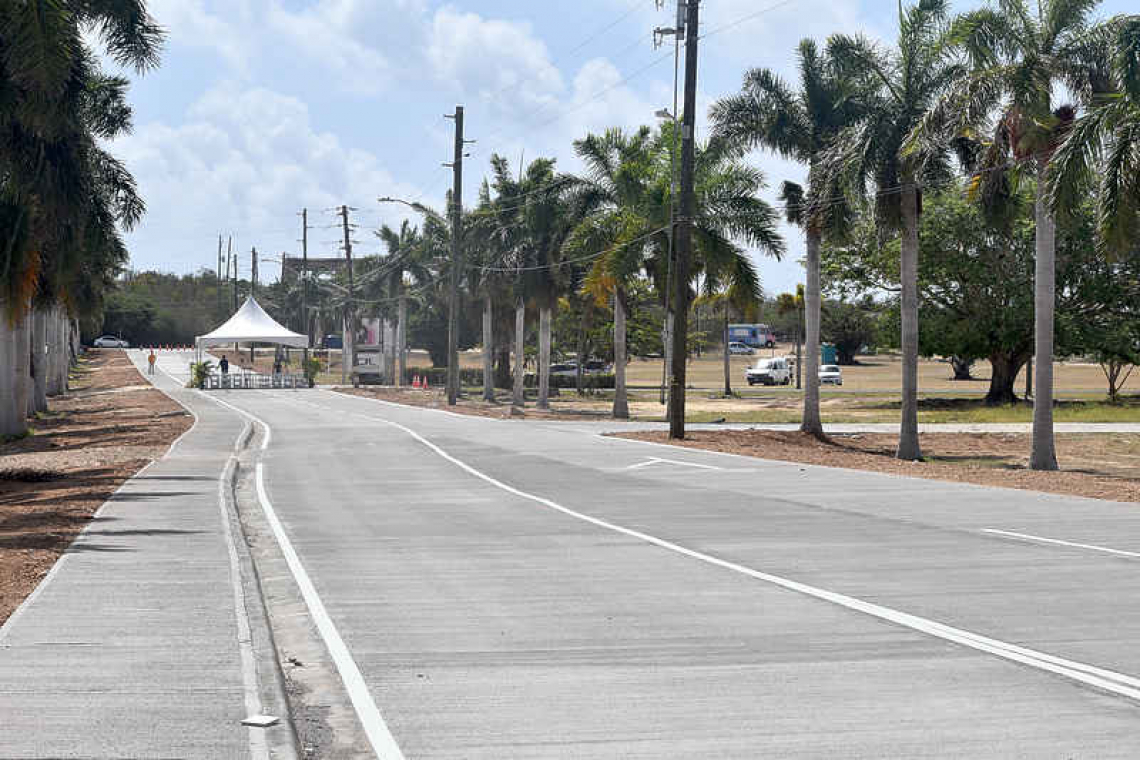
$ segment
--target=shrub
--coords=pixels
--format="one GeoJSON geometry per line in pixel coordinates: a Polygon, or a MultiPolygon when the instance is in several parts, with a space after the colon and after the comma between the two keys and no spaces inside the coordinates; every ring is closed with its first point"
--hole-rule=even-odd
{"type": "Polygon", "coordinates": [[[211,361],[203,361],[201,362],[194,362],[190,364],[191,372],[190,387],[201,389],[205,387],[206,381],[213,369],[213,365],[211,361]]]}
{"type": "Polygon", "coordinates": [[[315,357],[311,356],[306,360],[302,360],[302,369],[310,388],[315,385],[315,379],[322,369],[320,360],[315,357]]]}

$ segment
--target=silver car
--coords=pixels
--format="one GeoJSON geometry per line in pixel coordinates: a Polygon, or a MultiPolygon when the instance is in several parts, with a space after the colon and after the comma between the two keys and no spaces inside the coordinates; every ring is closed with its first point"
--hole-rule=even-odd
{"type": "Polygon", "coordinates": [[[819,370],[818,376],[821,385],[828,384],[833,384],[837,386],[842,386],[842,376],[840,367],[836,365],[822,365],[819,370]]]}
{"type": "Polygon", "coordinates": [[[130,348],[129,342],[112,335],[103,335],[93,341],[94,347],[101,348],[130,348]]]}

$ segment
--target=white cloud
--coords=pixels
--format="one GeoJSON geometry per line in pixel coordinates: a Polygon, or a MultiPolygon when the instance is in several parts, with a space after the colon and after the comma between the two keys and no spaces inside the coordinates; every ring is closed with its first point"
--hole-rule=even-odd
{"type": "MultiPolygon", "coordinates": [[[[125,160],[137,179],[150,211],[130,240],[134,267],[162,266],[188,271],[201,266],[212,267],[212,246],[218,233],[234,233],[236,245],[244,254],[254,245],[266,255],[298,250],[299,223],[294,220],[302,205],[310,208],[310,218],[320,225],[324,209],[347,202],[361,208],[361,220],[373,226],[379,218],[391,222],[403,216],[394,210],[377,210],[376,197],[381,192],[414,196],[418,189],[396,181],[373,153],[345,146],[334,134],[314,130],[307,106],[300,100],[266,89],[225,84],[206,93],[190,110],[184,123],[176,127],[154,122],[141,125],[132,137],[118,141],[112,149],[125,160]]],[[[334,255],[333,232],[311,236],[313,255],[334,255]]],[[[368,250],[375,246],[364,229],[358,234],[368,250]]]]}
{"type": "Polygon", "coordinates": [[[561,73],[552,64],[545,44],[535,37],[530,25],[500,20],[486,19],[474,13],[464,13],[450,7],[443,7],[437,11],[432,19],[426,56],[434,75],[442,82],[454,81],[461,90],[504,112],[516,113],[551,104],[564,89],[561,73]]]}

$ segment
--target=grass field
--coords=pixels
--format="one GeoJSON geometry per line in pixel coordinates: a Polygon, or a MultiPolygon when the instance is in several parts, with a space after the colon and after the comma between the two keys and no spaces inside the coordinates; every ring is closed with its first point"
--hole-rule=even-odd
{"type": "MultiPolygon", "coordinates": [[[[693,422],[794,423],[801,419],[802,393],[793,387],[749,387],[743,380],[744,369],[760,358],[790,354],[789,346],[782,346],[753,355],[731,357],[734,398],[723,398],[723,366],[720,354],[691,359],[688,371],[687,419],[693,422]]],[[[920,423],[998,423],[1031,422],[1031,403],[990,407],[981,402],[989,383],[989,362],[979,361],[974,368],[974,381],[953,381],[948,363],[924,360],[919,364],[920,423]]],[[[821,412],[825,423],[894,422],[898,417],[901,365],[896,354],[863,357],[859,365],[843,368],[844,386],[825,388],[821,395],[821,412]]],[[[1055,369],[1058,422],[1140,422],[1140,372],[1125,385],[1125,402],[1118,405],[1106,404],[1106,382],[1098,365],[1075,362],[1058,362],[1055,369]]],[[[664,420],[665,408],[658,402],[662,360],[634,359],[627,365],[631,413],[635,420],[664,420]]],[[[570,390],[553,399],[554,409],[568,413],[603,415],[609,411],[613,396],[608,393],[579,397],[570,390]]],[[[340,355],[335,350],[328,355],[319,383],[340,383],[340,355]]],[[[481,355],[477,350],[461,353],[461,367],[481,367],[481,355]]],[[[412,350],[408,363],[411,368],[431,366],[426,352],[412,350]]],[[[272,351],[258,351],[255,364],[259,371],[271,371],[272,351]]],[[[1020,395],[1024,390],[1024,376],[1019,377],[1015,387],[1020,395]]],[[[249,366],[248,351],[234,358],[249,366]]]]}

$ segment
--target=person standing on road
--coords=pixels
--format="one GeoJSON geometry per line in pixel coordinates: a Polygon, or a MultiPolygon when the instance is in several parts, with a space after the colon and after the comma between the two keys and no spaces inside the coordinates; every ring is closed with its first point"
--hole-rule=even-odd
{"type": "Polygon", "coordinates": [[[219,369],[221,373],[221,383],[222,387],[229,387],[229,364],[228,359],[223,355],[219,363],[219,369]]]}
{"type": "Polygon", "coordinates": [[[148,357],[148,375],[154,375],[155,373],[156,356],[154,352],[153,348],[151,348],[148,357]]]}

